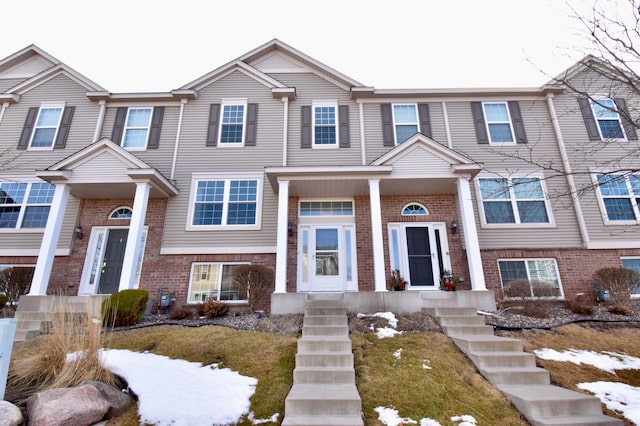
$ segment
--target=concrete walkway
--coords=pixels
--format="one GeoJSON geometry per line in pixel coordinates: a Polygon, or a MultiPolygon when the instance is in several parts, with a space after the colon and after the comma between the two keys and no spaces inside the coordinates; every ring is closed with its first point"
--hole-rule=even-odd
{"type": "Polygon", "coordinates": [[[493,385],[509,398],[522,415],[534,426],[548,426],[552,425],[565,426],[624,426],[624,421],[603,415],[600,400],[596,397],[558,387],[550,384],[549,372],[536,366],[535,355],[523,351],[523,345],[520,340],[495,336],[492,326],[485,325],[483,317],[477,315],[476,307],[437,307],[427,310],[434,315],[444,331],[475,365],[481,374],[493,385]]]}
{"type": "Polygon", "coordinates": [[[363,426],[361,398],[356,387],[352,345],[348,335],[347,310],[342,299],[342,295],[316,295],[307,302],[304,314],[302,336],[298,341],[298,348],[294,372],[293,385],[285,401],[285,412],[282,425],[287,426],[299,425],[304,426],[337,425],[350,426],[363,426]]]}

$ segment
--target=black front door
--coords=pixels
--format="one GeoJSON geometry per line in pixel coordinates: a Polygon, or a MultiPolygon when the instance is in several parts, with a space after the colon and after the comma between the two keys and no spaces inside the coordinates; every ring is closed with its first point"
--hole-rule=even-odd
{"type": "Polygon", "coordinates": [[[410,283],[411,287],[420,286],[434,286],[432,255],[429,238],[429,227],[406,227],[407,248],[410,277],[410,283]]]}
{"type": "Polygon", "coordinates": [[[128,230],[110,229],[108,233],[107,243],[105,249],[98,289],[98,294],[112,294],[118,291],[123,262],[128,234],[128,230]]]}

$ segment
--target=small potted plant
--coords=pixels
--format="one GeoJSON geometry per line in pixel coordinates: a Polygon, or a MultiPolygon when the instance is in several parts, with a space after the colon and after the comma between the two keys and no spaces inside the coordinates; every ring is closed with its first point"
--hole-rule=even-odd
{"type": "Polygon", "coordinates": [[[400,274],[400,271],[396,269],[397,270],[392,270],[390,280],[389,279],[391,288],[395,291],[404,291],[406,288],[406,284],[407,284],[406,280],[404,280],[400,274]]]}
{"type": "Polygon", "coordinates": [[[444,270],[442,276],[441,275],[440,289],[446,291],[455,291],[456,283],[458,281],[452,272],[448,270],[444,270]]]}

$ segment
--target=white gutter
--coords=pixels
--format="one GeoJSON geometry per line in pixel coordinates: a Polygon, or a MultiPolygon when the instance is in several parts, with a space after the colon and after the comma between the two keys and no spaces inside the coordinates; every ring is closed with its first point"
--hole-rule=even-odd
{"type": "Polygon", "coordinates": [[[553,101],[553,94],[549,93],[546,96],[547,103],[556,137],[566,176],[578,223],[584,247],[588,247],[589,243],[589,236],[586,223],[583,215],[577,191],[565,145],[553,101]]]}
{"type": "MultiPolygon", "coordinates": [[[[96,127],[93,138],[93,142],[95,142],[99,139],[102,129],[103,123],[104,125],[104,120],[106,109],[106,101],[104,100],[100,100],[99,103],[100,107],[98,119],[96,125],[96,127]]],[[[115,141],[114,142],[118,143],[121,141],[115,141]]]]}
{"type": "Polygon", "coordinates": [[[285,167],[287,166],[287,162],[288,140],[288,111],[289,101],[288,97],[282,97],[281,99],[284,105],[283,134],[283,151],[282,166],[285,167]]]}
{"type": "Polygon", "coordinates": [[[365,137],[364,118],[363,103],[358,100],[359,110],[360,131],[361,151],[361,164],[366,166],[366,154],[365,141],[366,143],[365,137]]]}
{"type": "Polygon", "coordinates": [[[188,99],[182,98],[181,100],[179,118],[177,127],[176,138],[174,148],[174,152],[172,162],[171,170],[169,180],[174,181],[177,158],[178,153],[181,130],[183,119],[184,107],[187,102],[188,104],[188,99]]]}
{"type": "Polygon", "coordinates": [[[445,128],[448,148],[453,149],[453,145],[450,128],[448,114],[446,103],[447,102],[443,101],[442,104],[443,113],[444,117],[445,128]]]}

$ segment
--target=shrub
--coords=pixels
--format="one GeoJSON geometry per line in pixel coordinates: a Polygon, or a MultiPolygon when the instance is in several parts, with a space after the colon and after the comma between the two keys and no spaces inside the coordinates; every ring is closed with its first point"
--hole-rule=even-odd
{"type": "Polygon", "coordinates": [[[134,289],[123,290],[113,294],[102,303],[102,312],[103,324],[108,327],[132,326],[141,321],[143,317],[148,299],[148,293],[146,290],[134,289]]]}
{"type": "Polygon", "coordinates": [[[240,294],[246,294],[251,310],[254,311],[258,308],[260,301],[264,299],[272,290],[274,279],[274,275],[272,270],[262,265],[241,265],[234,270],[234,283],[240,292],[240,294]]]}
{"type": "Polygon", "coordinates": [[[203,312],[205,317],[209,319],[226,315],[228,312],[229,308],[227,304],[223,302],[218,301],[211,298],[206,300],[203,304],[203,312]]]}
{"type": "Polygon", "coordinates": [[[5,294],[0,294],[0,309],[3,309],[6,305],[8,301],[8,296],[5,294]]]}
{"type": "Polygon", "coordinates": [[[602,268],[595,272],[593,276],[593,281],[595,288],[600,289],[609,290],[612,305],[619,305],[628,306],[631,298],[631,293],[637,290],[640,285],[640,274],[628,268],[616,267],[611,268],[602,268]]]}
{"type": "Polygon", "coordinates": [[[509,282],[503,289],[504,294],[510,299],[508,305],[515,307],[519,307],[522,315],[539,318],[547,318],[552,307],[556,304],[556,300],[559,295],[558,288],[544,281],[522,279],[509,282]]]}
{"type": "Polygon", "coordinates": [[[630,307],[625,305],[613,305],[608,308],[609,312],[613,314],[628,316],[631,315],[632,311],[630,307]]]}
{"type": "Polygon", "coordinates": [[[590,298],[583,294],[578,294],[573,300],[567,301],[566,306],[570,311],[576,314],[583,315],[591,315],[595,312],[595,307],[593,302],[590,298]]]}
{"type": "Polygon", "coordinates": [[[25,294],[29,291],[33,276],[34,268],[32,267],[24,267],[14,266],[0,271],[0,292],[4,293],[7,297],[9,306],[15,310],[17,306],[17,303],[21,295],[25,294]]]}
{"type": "Polygon", "coordinates": [[[196,314],[195,309],[183,305],[175,304],[171,306],[171,309],[169,314],[169,318],[175,320],[193,319],[196,314]]]}

